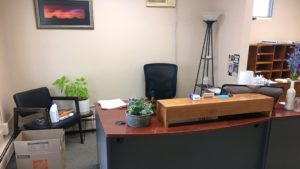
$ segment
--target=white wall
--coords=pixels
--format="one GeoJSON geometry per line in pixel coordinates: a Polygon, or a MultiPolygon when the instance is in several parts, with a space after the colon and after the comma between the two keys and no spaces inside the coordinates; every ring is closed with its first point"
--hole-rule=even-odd
{"type": "Polygon", "coordinates": [[[203,41],[206,29],[206,24],[202,20],[202,13],[211,9],[211,0],[179,0],[177,6],[177,63],[179,68],[178,73],[178,95],[182,97],[186,97],[188,93],[193,92],[195,83],[198,66],[200,60],[203,41]]]}
{"type": "Polygon", "coordinates": [[[11,111],[12,104],[9,100],[9,90],[8,86],[10,79],[8,75],[8,73],[9,65],[7,64],[6,49],[5,51],[4,35],[2,13],[2,1],[0,1],[0,112],[4,114],[2,115],[5,117],[0,117],[1,118],[5,121],[7,121],[10,115],[11,111]]]}
{"type": "Polygon", "coordinates": [[[275,3],[273,11],[273,15],[272,19],[263,19],[252,21],[251,32],[251,42],[254,43],[264,40],[268,40],[281,41],[285,42],[288,41],[300,41],[300,30],[299,32],[300,24],[299,14],[300,1],[298,0],[275,0],[275,3]]]}
{"type": "Polygon", "coordinates": [[[182,0],[178,2],[177,9],[178,10],[177,15],[177,33],[178,37],[177,48],[177,63],[179,66],[178,83],[179,93],[178,91],[179,96],[187,96],[187,94],[193,91],[203,43],[203,41],[206,29],[206,25],[202,20],[202,13],[208,11],[217,11],[223,14],[213,26],[214,48],[214,55],[215,63],[214,61],[215,84],[217,86],[221,86],[226,83],[237,83],[237,77],[232,77],[227,75],[228,61],[227,59],[229,54],[240,54],[241,57],[239,70],[246,70],[248,53],[248,49],[250,38],[250,30],[252,14],[252,0],[200,0],[182,0]]]}
{"type": "Polygon", "coordinates": [[[1,4],[0,8],[3,18],[3,22],[0,26],[5,32],[0,40],[5,41],[5,55],[1,54],[7,66],[5,75],[12,78],[10,84],[6,100],[12,108],[12,95],[16,92],[42,86],[52,87],[51,83],[63,74],[71,78],[84,75],[88,80],[92,102],[100,99],[138,97],[144,96],[144,87],[143,64],[153,62],[164,62],[177,63],[179,67],[177,97],[184,97],[193,91],[206,25],[202,20],[201,14],[205,11],[216,10],[221,10],[224,15],[215,26],[216,63],[215,68],[217,84],[236,82],[236,79],[229,78],[226,74],[227,68],[227,55],[233,53],[240,53],[242,57],[242,64],[240,68],[245,67],[244,62],[249,42],[248,30],[250,29],[248,18],[249,6],[249,0],[242,1],[238,0],[177,0],[177,8],[146,8],[144,0],[116,0],[112,1],[98,0],[93,0],[95,30],[48,30],[36,29],[33,1],[7,0],[0,0],[1,4]]]}
{"type": "Polygon", "coordinates": [[[144,96],[144,87],[143,64],[151,62],[168,62],[175,63],[175,8],[146,8],[144,0],[116,0],[112,1],[102,0],[97,0],[93,1],[95,30],[46,30],[36,29],[33,1],[4,0],[4,24],[8,63],[15,66],[11,71],[14,78],[13,85],[13,92],[20,91],[42,86],[52,87],[51,83],[57,78],[63,75],[73,78],[80,76],[84,76],[87,78],[91,94],[91,100],[106,99],[118,97],[125,99],[129,97],[139,97],[144,96]]]}
{"type": "Polygon", "coordinates": [[[233,84],[237,83],[237,77],[227,75],[228,65],[228,54],[240,54],[240,60],[239,71],[246,70],[248,57],[248,52],[250,37],[250,32],[252,13],[252,8],[253,4],[252,0],[213,0],[213,9],[222,13],[222,15],[214,26],[216,34],[216,57],[215,72],[217,72],[217,83],[220,87],[222,84],[229,83],[233,84]]]}

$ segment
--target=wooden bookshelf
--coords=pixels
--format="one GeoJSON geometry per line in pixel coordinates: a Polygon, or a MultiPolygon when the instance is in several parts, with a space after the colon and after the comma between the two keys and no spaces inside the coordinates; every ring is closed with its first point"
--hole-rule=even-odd
{"type": "Polygon", "coordinates": [[[248,61],[247,69],[250,70],[254,71],[255,76],[256,75],[263,75],[265,78],[270,79],[283,78],[287,78],[290,76],[290,72],[288,69],[287,62],[286,62],[289,57],[293,52],[294,54],[294,45],[290,44],[253,44],[249,46],[249,50],[248,61]]]}

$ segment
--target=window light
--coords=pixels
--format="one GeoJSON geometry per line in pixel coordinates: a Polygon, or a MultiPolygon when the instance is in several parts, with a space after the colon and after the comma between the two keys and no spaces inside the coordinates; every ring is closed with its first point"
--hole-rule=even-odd
{"type": "Polygon", "coordinates": [[[253,18],[271,18],[272,16],[274,0],[254,0],[253,11],[253,18]]]}

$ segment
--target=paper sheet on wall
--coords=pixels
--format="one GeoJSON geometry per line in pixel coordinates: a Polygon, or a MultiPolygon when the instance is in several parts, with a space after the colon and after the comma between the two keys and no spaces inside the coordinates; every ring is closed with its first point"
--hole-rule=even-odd
{"type": "Polygon", "coordinates": [[[114,99],[110,100],[99,100],[98,102],[101,106],[102,109],[112,109],[125,107],[128,105],[125,102],[120,99],[114,99]]]}
{"type": "Polygon", "coordinates": [[[231,76],[236,77],[238,76],[239,64],[240,56],[239,54],[235,54],[233,55],[229,55],[228,60],[228,75],[231,76]]]}

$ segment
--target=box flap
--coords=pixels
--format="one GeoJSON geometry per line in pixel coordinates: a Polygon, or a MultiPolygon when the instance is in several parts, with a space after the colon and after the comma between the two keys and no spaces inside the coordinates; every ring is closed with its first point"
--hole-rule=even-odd
{"type": "Polygon", "coordinates": [[[22,131],[15,140],[14,143],[16,154],[20,155],[29,154],[33,155],[34,154],[41,154],[45,152],[60,152],[63,148],[64,150],[64,130],[62,129],[56,129],[54,130],[34,130],[22,131]]]}

